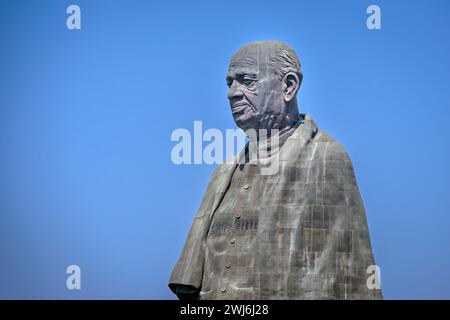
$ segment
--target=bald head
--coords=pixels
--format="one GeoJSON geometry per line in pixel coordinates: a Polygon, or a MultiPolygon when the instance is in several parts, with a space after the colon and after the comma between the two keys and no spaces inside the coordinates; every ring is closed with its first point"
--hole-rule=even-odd
{"type": "Polygon", "coordinates": [[[253,42],[239,48],[232,58],[229,67],[232,68],[241,63],[248,63],[254,66],[259,65],[263,72],[274,72],[280,80],[289,72],[295,73],[302,80],[302,74],[300,61],[295,51],[290,46],[285,43],[277,41],[261,41],[259,42],[253,42]]]}
{"type": "Polygon", "coordinates": [[[229,88],[228,96],[234,119],[238,126],[244,130],[251,129],[281,129],[294,118],[298,118],[298,111],[296,101],[296,96],[302,80],[302,74],[300,62],[294,50],[286,44],[278,41],[264,41],[251,43],[243,46],[234,54],[231,60],[227,76],[227,84],[229,88]]]}

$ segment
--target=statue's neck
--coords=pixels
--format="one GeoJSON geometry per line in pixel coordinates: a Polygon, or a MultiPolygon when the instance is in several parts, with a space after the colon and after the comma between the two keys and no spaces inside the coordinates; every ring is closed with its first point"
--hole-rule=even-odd
{"type": "Polygon", "coordinates": [[[286,114],[286,116],[281,120],[279,120],[271,125],[267,126],[264,131],[260,130],[256,130],[256,133],[258,141],[262,142],[267,139],[281,138],[286,136],[290,136],[290,134],[294,131],[297,126],[297,124],[302,117],[301,114],[298,113],[294,115],[290,114],[286,114]]]}
{"type": "MultiPolygon", "coordinates": [[[[256,137],[257,141],[256,148],[260,150],[264,150],[264,154],[273,155],[278,152],[287,140],[295,131],[301,123],[303,116],[300,114],[298,114],[294,121],[290,122],[290,124],[280,129],[278,128],[268,129],[263,131],[259,131],[256,137]]],[[[254,142],[255,136],[249,138],[249,140],[254,139],[250,143],[254,142]]]]}

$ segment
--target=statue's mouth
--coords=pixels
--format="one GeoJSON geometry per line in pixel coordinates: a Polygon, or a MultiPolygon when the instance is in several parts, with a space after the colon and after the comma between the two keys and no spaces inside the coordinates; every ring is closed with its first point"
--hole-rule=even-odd
{"type": "Polygon", "coordinates": [[[248,106],[249,105],[245,102],[239,102],[232,105],[232,112],[234,113],[238,113],[244,111],[248,106]]]}

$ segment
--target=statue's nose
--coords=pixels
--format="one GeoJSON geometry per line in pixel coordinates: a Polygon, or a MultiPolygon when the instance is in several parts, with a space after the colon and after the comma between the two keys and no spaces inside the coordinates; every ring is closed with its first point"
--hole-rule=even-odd
{"type": "Polygon", "coordinates": [[[235,80],[233,80],[232,84],[229,89],[228,92],[228,98],[230,101],[235,100],[239,100],[243,97],[243,93],[242,92],[239,88],[239,85],[237,81],[235,80]]]}

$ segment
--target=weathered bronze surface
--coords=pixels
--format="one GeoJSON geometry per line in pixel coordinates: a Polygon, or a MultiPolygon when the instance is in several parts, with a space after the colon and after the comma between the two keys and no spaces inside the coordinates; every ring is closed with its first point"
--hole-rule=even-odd
{"type": "Polygon", "coordinates": [[[279,129],[271,138],[279,139],[280,148],[272,151],[269,158],[277,156],[278,170],[271,174],[262,174],[261,164],[250,161],[237,163],[245,154],[245,149],[239,156],[221,165],[215,170],[194,220],[182,253],[171,275],[169,286],[179,298],[204,299],[382,299],[381,290],[367,288],[367,267],[375,265],[363,203],[357,185],[351,161],[344,148],[327,133],[318,128],[312,117],[298,112],[296,97],[303,77],[298,57],[290,47],[280,42],[254,42],[239,49],[231,61],[227,77],[228,97],[235,122],[242,130],[279,129]]]}

